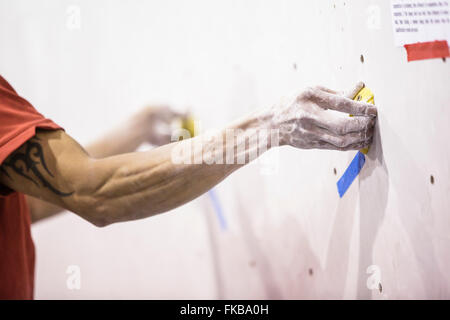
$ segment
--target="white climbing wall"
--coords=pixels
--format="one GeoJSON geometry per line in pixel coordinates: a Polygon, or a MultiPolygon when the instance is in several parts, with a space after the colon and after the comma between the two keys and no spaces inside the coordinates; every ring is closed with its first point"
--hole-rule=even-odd
{"type": "Polygon", "coordinates": [[[84,145],[149,102],[167,102],[181,109],[189,105],[206,128],[220,126],[248,111],[275,103],[283,96],[311,84],[321,84],[338,89],[347,89],[361,78],[374,93],[379,112],[377,136],[361,173],[342,199],[337,194],[336,183],[356,152],[305,151],[285,148],[265,154],[279,160],[267,175],[265,163],[254,163],[232,175],[215,189],[226,223],[221,226],[210,197],[206,195],[167,214],[141,221],[119,224],[98,230],[71,213],[34,225],[33,232],[37,250],[36,298],[283,298],[342,298],[349,299],[450,298],[450,128],[450,62],[437,59],[407,63],[405,49],[394,46],[390,0],[249,1],[176,1],[0,0],[0,73],[42,113],[56,121],[84,145]],[[71,291],[67,286],[69,266],[78,266],[81,273],[81,289],[71,291]]]}

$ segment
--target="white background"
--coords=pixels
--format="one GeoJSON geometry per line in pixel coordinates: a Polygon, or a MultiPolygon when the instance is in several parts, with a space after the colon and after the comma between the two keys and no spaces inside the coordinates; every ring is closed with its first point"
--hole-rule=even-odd
{"type": "Polygon", "coordinates": [[[168,102],[180,109],[190,106],[206,127],[220,126],[248,111],[278,102],[282,96],[311,84],[321,84],[338,89],[348,89],[360,78],[373,90],[379,111],[379,130],[363,171],[342,200],[338,197],[336,182],[354,156],[354,152],[303,151],[286,148],[280,150],[279,173],[269,176],[260,175],[260,165],[253,164],[235,173],[217,187],[229,228],[222,232],[208,197],[202,197],[169,213],[142,221],[119,224],[98,230],[71,213],[35,225],[33,232],[37,250],[36,298],[369,298],[380,299],[411,298],[450,298],[450,239],[449,108],[450,64],[438,59],[407,64],[404,49],[394,47],[390,1],[130,1],[0,0],[0,73],[41,112],[63,126],[68,133],[83,144],[90,142],[147,103],[168,102]],[[68,290],[66,269],[75,264],[81,269],[81,290],[68,290]],[[382,284],[382,292],[367,289],[367,279],[375,274],[365,272],[371,264],[382,284]],[[68,28],[72,5],[80,8],[81,29],[68,28]],[[435,179],[434,185],[429,184],[431,173],[435,179]]]}

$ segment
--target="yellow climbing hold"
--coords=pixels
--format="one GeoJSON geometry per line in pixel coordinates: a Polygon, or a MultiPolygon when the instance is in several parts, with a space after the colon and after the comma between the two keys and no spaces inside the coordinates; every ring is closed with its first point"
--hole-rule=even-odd
{"type": "Polygon", "coordinates": [[[188,131],[189,131],[191,137],[193,137],[195,134],[195,124],[194,119],[190,116],[185,117],[187,118],[182,119],[182,125],[181,123],[182,128],[188,131]]]}
{"type": "MultiPolygon", "coordinates": [[[[358,101],[374,104],[374,95],[372,91],[366,87],[364,87],[358,92],[353,100],[358,101]]],[[[364,148],[359,151],[363,153],[363,154],[367,154],[369,150],[369,148],[364,148]]],[[[352,116],[354,115],[349,115],[352,116]]]]}

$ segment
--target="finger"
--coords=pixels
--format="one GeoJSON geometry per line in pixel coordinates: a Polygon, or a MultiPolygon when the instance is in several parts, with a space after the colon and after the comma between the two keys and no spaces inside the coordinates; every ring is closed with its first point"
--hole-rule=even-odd
{"type": "Polygon", "coordinates": [[[343,136],[344,142],[344,146],[347,146],[359,143],[363,143],[368,140],[373,138],[374,134],[374,128],[370,128],[370,129],[360,132],[355,132],[347,134],[343,136]]]}
{"type": "Polygon", "coordinates": [[[188,116],[188,113],[183,111],[178,111],[171,109],[169,109],[170,114],[172,117],[176,117],[185,118],[188,116]]]}
{"type": "Polygon", "coordinates": [[[172,135],[170,134],[160,134],[157,139],[156,142],[157,145],[160,146],[166,144],[167,144],[172,141],[171,140],[172,135]]]}
{"type": "Polygon", "coordinates": [[[347,137],[329,135],[322,135],[319,141],[331,144],[339,148],[344,148],[357,143],[361,143],[365,140],[359,135],[357,136],[347,137]]]}
{"type": "Polygon", "coordinates": [[[318,149],[337,150],[342,151],[355,150],[359,150],[368,147],[372,144],[373,138],[366,139],[359,142],[350,144],[345,146],[336,145],[337,143],[333,143],[321,140],[313,141],[315,142],[305,143],[304,138],[298,137],[291,137],[289,144],[295,147],[306,149],[318,149]]]}
{"type": "Polygon", "coordinates": [[[351,89],[347,91],[341,92],[336,91],[320,85],[316,86],[316,88],[327,93],[340,95],[353,100],[361,89],[365,87],[365,85],[362,81],[358,81],[351,89]]]}
{"type": "Polygon", "coordinates": [[[355,98],[359,91],[365,87],[365,85],[362,81],[358,81],[355,86],[351,89],[350,90],[345,92],[344,95],[346,98],[354,100],[353,99],[355,98]]]}
{"type": "Polygon", "coordinates": [[[355,132],[351,133],[341,136],[328,135],[324,135],[319,139],[322,141],[334,144],[338,147],[344,148],[355,144],[362,143],[373,137],[373,130],[367,130],[369,131],[355,132]]]}
{"type": "Polygon", "coordinates": [[[316,88],[327,93],[334,94],[340,94],[336,91],[323,86],[319,85],[317,86],[316,87],[316,88]]]}
{"type": "Polygon", "coordinates": [[[174,110],[168,107],[161,110],[160,114],[159,114],[161,119],[162,119],[166,122],[170,122],[175,119],[177,118],[184,119],[188,116],[187,115],[186,113],[174,110]]]}
{"type": "Polygon", "coordinates": [[[336,146],[336,147],[343,148],[353,144],[362,143],[368,139],[372,138],[374,131],[374,127],[366,127],[359,131],[344,134],[336,133],[332,132],[325,128],[318,125],[313,121],[305,121],[302,125],[303,130],[298,132],[294,132],[290,135],[295,139],[303,139],[312,143],[319,141],[330,143],[336,146]]]}
{"type": "Polygon", "coordinates": [[[341,151],[358,150],[365,148],[369,148],[373,141],[373,138],[371,138],[359,143],[353,144],[345,147],[341,149],[341,151]]]}
{"type": "Polygon", "coordinates": [[[363,117],[359,116],[351,117],[338,117],[334,114],[325,112],[326,114],[322,115],[320,119],[312,119],[315,125],[326,129],[335,134],[342,135],[354,132],[366,131],[367,130],[374,127],[375,123],[375,119],[370,117],[363,117]]]}
{"type": "Polygon", "coordinates": [[[186,113],[184,112],[175,110],[168,106],[161,106],[160,109],[161,113],[162,113],[167,117],[182,117],[186,116],[186,113]]]}
{"type": "Polygon", "coordinates": [[[346,151],[355,150],[359,150],[368,147],[372,143],[372,139],[368,139],[368,140],[361,142],[349,145],[344,147],[340,147],[328,142],[323,141],[319,141],[311,148],[330,150],[346,151]]]}
{"type": "Polygon", "coordinates": [[[186,112],[178,111],[166,104],[160,104],[158,105],[153,105],[148,107],[148,109],[152,112],[156,112],[167,117],[181,117],[186,116],[187,113],[186,112]]]}
{"type": "Polygon", "coordinates": [[[314,88],[310,90],[309,95],[309,99],[316,103],[319,106],[324,109],[329,109],[354,115],[363,116],[377,116],[377,110],[375,106],[371,104],[363,102],[358,102],[338,95],[334,95],[314,88]]]}
{"type": "MultiPolygon", "coordinates": [[[[376,119],[369,117],[350,117],[346,118],[333,116],[333,117],[322,115],[319,117],[308,117],[300,119],[300,125],[303,130],[299,131],[297,134],[294,132],[295,126],[294,124],[290,124],[292,127],[292,134],[297,135],[302,135],[306,133],[314,134],[314,138],[320,139],[321,135],[330,135],[338,138],[347,137],[361,137],[361,139],[365,139],[373,134],[376,119]]],[[[348,143],[356,142],[355,140],[348,143]]]]}

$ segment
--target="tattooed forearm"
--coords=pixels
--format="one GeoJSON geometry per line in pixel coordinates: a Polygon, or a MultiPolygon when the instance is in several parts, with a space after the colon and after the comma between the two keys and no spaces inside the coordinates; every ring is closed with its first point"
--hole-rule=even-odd
{"type": "Polygon", "coordinates": [[[30,181],[40,188],[46,188],[58,195],[64,197],[72,195],[74,192],[64,192],[53,186],[52,183],[44,176],[47,175],[51,178],[54,177],[48,168],[45,159],[42,148],[37,137],[34,137],[25,143],[24,146],[12,154],[0,167],[0,171],[12,180],[12,176],[8,173],[7,168],[24,178],[30,181]]]}

